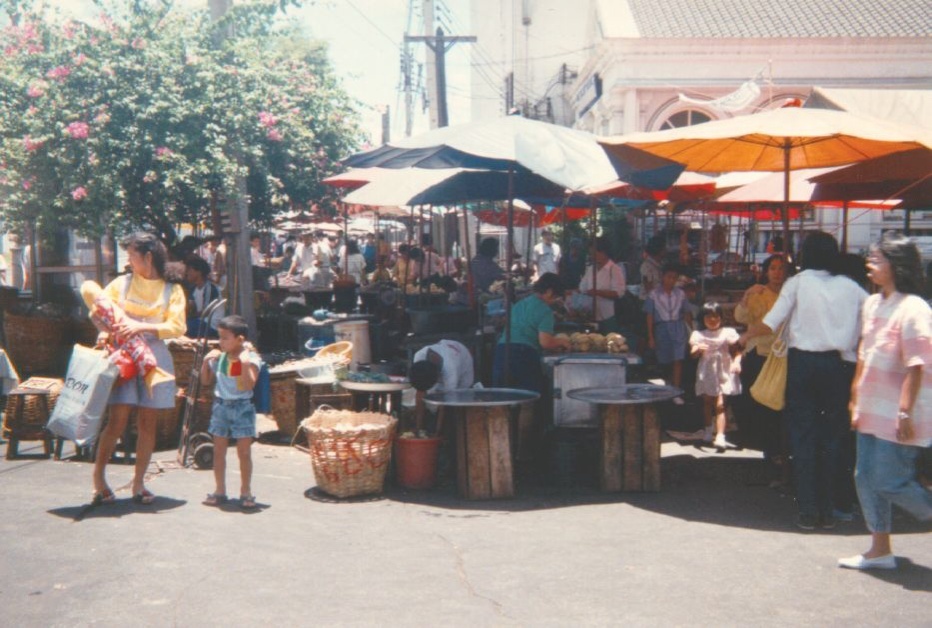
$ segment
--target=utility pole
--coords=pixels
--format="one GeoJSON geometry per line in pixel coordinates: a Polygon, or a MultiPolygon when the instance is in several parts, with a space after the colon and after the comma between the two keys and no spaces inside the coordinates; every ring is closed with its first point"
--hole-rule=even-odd
{"type": "MultiPolygon", "coordinates": [[[[227,286],[229,302],[227,312],[240,314],[247,321],[253,341],[257,338],[256,320],[253,297],[253,282],[248,225],[248,214],[247,189],[245,177],[238,174],[235,178],[235,190],[233,195],[224,195],[221,218],[227,243],[227,251],[226,258],[228,282],[227,286]]],[[[232,0],[208,0],[211,21],[218,22],[232,9],[232,0]]],[[[225,38],[233,35],[231,27],[218,36],[217,46],[225,38]]],[[[242,155],[236,154],[237,165],[242,166],[242,155]]]]}
{"type": "Polygon", "coordinates": [[[381,110],[381,125],[382,127],[381,131],[382,137],[381,136],[382,145],[386,145],[391,141],[390,124],[390,112],[391,110],[389,105],[385,105],[381,110]]]}
{"type": "Polygon", "coordinates": [[[448,126],[448,118],[446,92],[445,53],[454,45],[459,42],[472,43],[477,41],[476,36],[445,36],[442,29],[438,26],[435,36],[405,36],[405,41],[424,42],[434,54],[435,60],[436,86],[437,94],[436,107],[437,115],[436,126],[443,127],[448,126]]]}
{"type": "MultiPolygon", "coordinates": [[[[439,103],[436,76],[436,54],[433,49],[429,49],[426,55],[425,64],[426,77],[425,82],[429,120],[429,128],[433,129],[440,126],[438,119],[438,107],[439,103]]],[[[424,36],[429,37],[434,34],[434,0],[422,0],[422,13],[424,29],[424,36]]],[[[410,41],[406,36],[405,43],[410,41]]]]}
{"type": "MultiPolygon", "coordinates": [[[[412,82],[412,69],[413,62],[411,54],[409,42],[405,41],[402,48],[401,67],[403,81],[405,122],[405,137],[410,137],[412,133],[413,125],[414,86],[412,82]]],[[[415,0],[409,0],[405,33],[406,36],[411,28],[414,15],[414,4],[415,0]]]]}

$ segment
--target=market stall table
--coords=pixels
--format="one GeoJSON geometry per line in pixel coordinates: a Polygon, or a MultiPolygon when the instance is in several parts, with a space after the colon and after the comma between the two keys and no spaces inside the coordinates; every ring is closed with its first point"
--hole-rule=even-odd
{"type": "Polygon", "coordinates": [[[460,389],[449,391],[429,393],[425,396],[425,403],[449,409],[446,414],[456,420],[456,438],[457,482],[460,495],[468,499],[508,498],[514,496],[514,489],[510,421],[515,414],[538,399],[540,394],[531,391],[503,388],[487,388],[483,389],[460,389]]]}
{"type": "Polygon", "coordinates": [[[678,388],[645,383],[606,387],[582,388],[567,391],[570,398],[598,405],[599,410],[601,445],[600,485],[604,492],[635,491],[658,491],[660,487],[660,423],[656,413],[656,403],[669,400],[681,395],[683,391],[678,388]]]}
{"type": "Polygon", "coordinates": [[[366,410],[388,414],[401,409],[401,392],[411,387],[410,382],[403,378],[392,378],[389,382],[362,382],[346,380],[340,380],[340,386],[349,391],[353,399],[352,407],[355,411],[366,410]]]}

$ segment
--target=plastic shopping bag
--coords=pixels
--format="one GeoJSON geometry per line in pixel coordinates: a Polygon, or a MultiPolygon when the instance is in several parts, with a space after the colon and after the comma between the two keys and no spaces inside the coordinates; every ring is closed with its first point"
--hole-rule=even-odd
{"type": "Polygon", "coordinates": [[[770,353],[767,357],[757,378],[750,389],[751,396],[759,403],[775,411],[781,411],[785,406],[785,394],[788,364],[785,343],[779,338],[774,344],[770,353]]]}
{"type": "Polygon", "coordinates": [[[61,392],[50,418],[47,427],[56,436],[74,441],[78,446],[84,446],[95,441],[100,430],[103,412],[106,408],[112,387],[119,374],[119,368],[108,360],[106,351],[99,351],[80,345],[75,345],[61,392]]]}

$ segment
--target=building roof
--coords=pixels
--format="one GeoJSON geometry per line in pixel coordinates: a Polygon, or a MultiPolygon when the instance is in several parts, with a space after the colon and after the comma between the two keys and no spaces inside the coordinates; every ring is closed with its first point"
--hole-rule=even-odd
{"type": "Polygon", "coordinates": [[[620,0],[599,0],[599,9],[603,32],[606,37],[677,38],[787,38],[796,37],[819,38],[854,37],[932,37],[932,0],[620,0]],[[618,5],[628,5],[621,10],[618,5]]]}

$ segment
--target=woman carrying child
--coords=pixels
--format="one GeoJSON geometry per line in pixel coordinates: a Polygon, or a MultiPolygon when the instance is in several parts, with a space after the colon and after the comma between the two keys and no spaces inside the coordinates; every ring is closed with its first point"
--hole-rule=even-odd
{"type": "MultiPolygon", "coordinates": [[[[163,340],[182,336],[186,329],[186,299],[181,284],[166,281],[167,249],[153,234],[136,232],[120,244],[127,252],[131,273],[117,277],[102,292],[125,312],[125,316],[112,330],[118,342],[137,336],[144,340],[156,358],[158,367],[174,376],[173,359],[163,340]]],[[[176,385],[173,376],[148,388],[144,372],[113,388],[109,402],[109,419],[99,438],[93,474],[94,504],[108,504],[115,502],[115,495],[106,482],[105,473],[117,441],[123,433],[131,412],[136,409],[137,437],[135,470],[132,482],[133,502],[145,505],[151,504],[156,497],[143,485],[154,447],[159,410],[175,408],[176,385]]],[[[110,341],[108,332],[100,332],[97,345],[103,345],[110,341]]]]}
{"type": "Polygon", "coordinates": [[[737,346],[740,336],[733,327],[722,327],[722,308],[717,302],[708,302],[702,307],[701,314],[705,329],[692,332],[689,340],[691,355],[699,357],[695,386],[696,394],[703,399],[704,417],[704,427],[703,441],[712,442],[716,448],[724,449],[730,445],[725,438],[726,419],[724,397],[741,394],[740,369],[740,361],[735,357],[737,346]]]}

